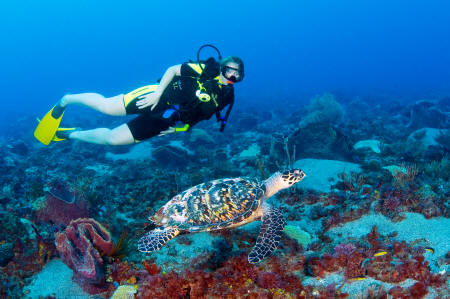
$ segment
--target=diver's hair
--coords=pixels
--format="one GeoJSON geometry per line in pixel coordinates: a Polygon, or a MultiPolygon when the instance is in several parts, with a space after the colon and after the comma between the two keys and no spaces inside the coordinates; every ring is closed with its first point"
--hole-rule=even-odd
{"type": "Polygon", "coordinates": [[[225,65],[230,62],[234,62],[234,63],[238,64],[240,71],[242,74],[243,76],[244,72],[244,64],[242,59],[236,56],[228,56],[220,61],[220,65],[221,67],[225,65]]]}

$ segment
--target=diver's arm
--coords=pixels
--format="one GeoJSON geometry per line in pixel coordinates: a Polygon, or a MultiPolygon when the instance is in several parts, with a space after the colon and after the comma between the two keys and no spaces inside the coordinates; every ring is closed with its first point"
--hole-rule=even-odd
{"type": "Polygon", "coordinates": [[[165,89],[169,84],[175,76],[180,76],[181,74],[181,64],[179,64],[168,68],[161,79],[161,80],[158,87],[155,91],[155,94],[159,97],[161,96],[165,89]]]}
{"type": "Polygon", "coordinates": [[[156,107],[160,99],[160,98],[164,91],[175,76],[181,76],[181,65],[175,65],[168,68],[164,74],[156,90],[152,93],[147,94],[139,97],[139,101],[136,102],[136,106],[140,109],[146,108],[146,107],[150,106],[152,111],[156,107]]]}

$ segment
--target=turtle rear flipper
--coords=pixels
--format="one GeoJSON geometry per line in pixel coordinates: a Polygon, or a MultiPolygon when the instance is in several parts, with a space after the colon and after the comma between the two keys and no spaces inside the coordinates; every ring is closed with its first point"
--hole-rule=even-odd
{"type": "Polygon", "coordinates": [[[278,247],[283,229],[286,223],[280,210],[273,208],[269,208],[264,214],[262,218],[262,224],[260,232],[255,245],[248,257],[248,261],[251,263],[257,263],[266,257],[271,255],[274,250],[278,247]]]}
{"type": "Polygon", "coordinates": [[[177,227],[172,226],[161,228],[157,228],[151,231],[146,234],[139,240],[138,245],[138,250],[142,252],[151,252],[156,251],[160,249],[171,239],[178,235],[180,232],[177,227]]]}

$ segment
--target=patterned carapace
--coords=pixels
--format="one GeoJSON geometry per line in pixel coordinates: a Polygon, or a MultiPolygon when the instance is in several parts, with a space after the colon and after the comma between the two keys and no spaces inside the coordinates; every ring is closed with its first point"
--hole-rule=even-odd
{"type": "MultiPolygon", "coordinates": [[[[260,199],[265,191],[264,185],[257,179],[253,178],[232,178],[212,181],[198,185],[183,192],[175,197],[158,212],[159,215],[172,215],[172,219],[176,222],[180,229],[187,229],[191,231],[210,230],[222,228],[242,221],[260,206],[260,199]],[[179,224],[184,221],[184,225],[179,224]]],[[[168,225],[172,224],[169,221],[168,225]]]]}

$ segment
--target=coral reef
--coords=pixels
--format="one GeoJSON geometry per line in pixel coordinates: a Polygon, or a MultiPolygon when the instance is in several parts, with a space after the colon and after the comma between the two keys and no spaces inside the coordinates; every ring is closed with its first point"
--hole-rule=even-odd
{"type": "Polygon", "coordinates": [[[297,130],[289,138],[289,147],[292,148],[295,146],[296,156],[298,158],[313,158],[328,159],[348,161],[352,160],[353,148],[352,143],[348,137],[331,125],[326,123],[311,123],[297,130]]]}
{"type": "Polygon", "coordinates": [[[5,244],[0,244],[0,267],[4,267],[5,266],[13,259],[14,255],[13,248],[13,244],[7,243],[3,243],[5,244]]]}
{"type": "Polygon", "coordinates": [[[41,221],[48,223],[55,224],[62,227],[67,226],[72,220],[89,216],[89,204],[84,195],[80,192],[74,190],[64,181],[55,180],[49,184],[49,191],[46,192],[45,200],[41,207],[36,212],[37,223],[41,221]]]}
{"type": "MultiPolygon", "coordinates": [[[[310,258],[307,262],[307,269],[312,275],[324,278],[327,274],[339,271],[343,271],[344,275],[347,280],[361,280],[371,277],[379,281],[390,283],[398,283],[410,279],[419,281],[422,286],[442,287],[445,283],[445,276],[432,273],[428,263],[423,256],[424,251],[424,247],[413,247],[404,242],[393,242],[388,239],[380,237],[375,226],[365,239],[366,243],[346,244],[340,244],[334,248],[334,254],[332,255],[326,253],[319,257],[310,258]]],[[[416,286],[408,290],[411,294],[421,289],[416,286]]],[[[390,291],[397,293],[397,286],[390,291]]],[[[423,294],[427,294],[426,287],[425,290],[423,294]]]]}
{"type": "Polygon", "coordinates": [[[441,111],[438,106],[434,102],[425,100],[421,100],[413,104],[410,109],[410,121],[407,127],[411,129],[427,128],[444,128],[449,126],[450,120],[450,113],[448,112],[441,111]]]}
{"type": "Polygon", "coordinates": [[[187,151],[181,148],[169,145],[164,145],[166,146],[161,146],[155,149],[152,154],[155,160],[162,164],[167,165],[170,167],[178,168],[182,168],[186,167],[187,161],[189,160],[187,151]]]}
{"type": "Polygon", "coordinates": [[[342,119],[344,112],[343,107],[336,101],[334,96],[328,92],[324,94],[313,98],[307,108],[307,113],[302,119],[300,123],[300,127],[303,127],[309,124],[314,123],[321,123],[338,124],[342,119]]]}
{"type": "MultiPolygon", "coordinates": [[[[0,233],[0,298],[25,298],[35,285],[31,282],[59,262],[58,253],[71,268],[63,271],[69,287],[73,276],[79,285],[100,298],[108,298],[128,286],[137,292],[133,294],[136,298],[342,298],[430,297],[443,298],[448,295],[443,274],[450,261],[446,226],[450,213],[448,125],[441,117],[448,112],[448,97],[431,105],[425,102],[409,105],[389,96],[347,97],[326,95],[313,99],[306,109],[293,100],[292,105],[239,107],[231,116],[225,135],[211,129],[216,120],[198,124],[192,132],[152,139],[148,142],[126,147],[105,147],[75,142],[63,142],[41,148],[16,130],[12,139],[0,139],[1,160],[0,214],[2,229],[0,233]],[[246,256],[255,240],[259,222],[237,229],[205,233],[201,236],[182,235],[164,250],[146,257],[135,250],[137,239],[148,229],[148,216],[180,191],[208,180],[227,177],[248,176],[266,178],[269,173],[291,166],[302,168],[308,176],[297,188],[280,193],[270,202],[280,207],[288,223],[279,248],[271,258],[256,266],[248,264],[246,256]],[[305,235],[294,233],[300,226],[309,236],[304,243],[296,240],[305,235]],[[250,148],[256,149],[249,158],[241,159],[240,154],[250,148]],[[97,220],[80,220],[88,216],[97,220]],[[124,231],[127,236],[118,240],[124,231]]],[[[110,119],[67,114],[65,120],[97,127],[110,119]]],[[[13,122],[12,126],[26,130],[36,125],[30,117],[29,123],[13,122]]]]}
{"type": "Polygon", "coordinates": [[[199,270],[191,271],[187,270],[179,274],[172,272],[165,274],[154,275],[147,278],[139,289],[139,296],[142,298],[161,298],[165,297],[176,298],[212,298],[216,297],[227,298],[237,298],[241,297],[252,298],[270,298],[274,296],[282,296],[294,298],[304,296],[312,292],[302,287],[300,279],[293,275],[282,271],[282,266],[274,262],[271,266],[276,267],[277,273],[268,270],[261,270],[247,262],[247,258],[245,254],[241,254],[238,256],[233,257],[213,272],[207,272],[199,270]]]}
{"type": "Polygon", "coordinates": [[[426,165],[424,170],[427,174],[433,178],[438,179],[442,179],[447,181],[450,180],[450,161],[449,157],[445,156],[439,161],[432,161],[428,164],[426,165]]]}
{"type": "Polygon", "coordinates": [[[442,147],[445,152],[450,152],[450,130],[442,130],[439,135],[435,138],[436,142],[442,147]]]}

